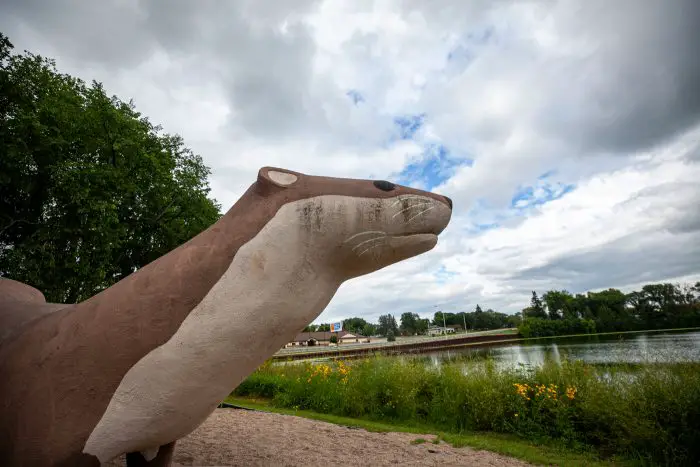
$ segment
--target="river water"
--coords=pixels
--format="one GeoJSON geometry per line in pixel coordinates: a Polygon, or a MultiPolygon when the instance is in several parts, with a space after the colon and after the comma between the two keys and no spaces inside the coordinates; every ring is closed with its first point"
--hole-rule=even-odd
{"type": "Polygon", "coordinates": [[[526,342],[505,344],[494,347],[478,349],[468,348],[432,352],[424,355],[438,365],[439,361],[467,358],[482,358],[491,357],[498,367],[539,366],[548,358],[558,363],[565,359],[570,361],[581,360],[587,363],[597,364],[638,363],[700,362],[700,331],[688,331],[684,332],[653,332],[567,338],[539,339],[526,342]]]}

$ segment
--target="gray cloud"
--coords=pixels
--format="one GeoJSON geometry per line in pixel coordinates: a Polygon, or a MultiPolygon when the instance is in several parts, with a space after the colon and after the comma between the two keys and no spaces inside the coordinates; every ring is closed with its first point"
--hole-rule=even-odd
{"type": "Polygon", "coordinates": [[[137,5],[128,5],[124,2],[82,2],[78,9],[73,2],[59,0],[48,2],[37,0],[7,0],[0,7],[0,26],[5,34],[9,35],[11,41],[24,38],[27,31],[60,52],[62,57],[78,58],[82,61],[89,63],[110,64],[119,68],[127,68],[138,64],[152,53],[156,45],[152,38],[148,23],[137,5]]]}
{"type": "Polygon", "coordinates": [[[0,9],[6,18],[0,24],[13,39],[15,35],[23,37],[23,26],[61,52],[61,57],[83,62],[92,62],[108,68],[127,69],[139,64],[158,50],[165,50],[169,56],[180,59],[195,72],[205,68],[208,79],[217,79],[217,85],[224,88],[232,110],[230,128],[244,129],[247,133],[268,138],[297,137],[312,130],[323,132],[326,122],[320,97],[309,94],[312,89],[312,69],[315,46],[307,25],[291,21],[312,9],[319,2],[311,0],[284,5],[274,2],[191,2],[184,0],[139,1],[129,6],[124,2],[83,3],[78,8],[65,1],[42,2],[12,0],[0,9]],[[288,29],[284,35],[279,28],[283,20],[291,20],[288,29]]]}
{"type": "Polygon", "coordinates": [[[547,289],[557,284],[573,292],[581,292],[615,285],[619,286],[640,282],[656,282],[672,277],[679,277],[697,273],[700,262],[700,236],[695,232],[687,234],[670,235],[657,232],[644,231],[630,234],[595,250],[585,251],[563,256],[543,266],[522,270],[512,278],[516,282],[529,282],[539,280],[551,281],[547,289]]]}
{"type": "MultiPolygon", "coordinates": [[[[291,5],[262,1],[223,2],[174,0],[84,3],[78,8],[66,1],[11,0],[3,4],[4,27],[20,32],[12,24],[20,24],[53,43],[62,55],[115,68],[127,68],[144,60],[159,48],[186,59],[191,68],[206,68],[225,90],[232,109],[231,132],[241,131],[268,139],[311,136],[318,138],[332,131],[325,108],[347,104],[343,91],[312,75],[315,47],[307,25],[293,20],[317,8],[318,0],[305,0],[291,5]],[[292,22],[286,34],[281,34],[277,28],[286,19],[292,22]]],[[[629,152],[659,144],[700,121],[700,57],[695,46],[700,40],[700,3],[694,0],[678,0],[671,9],[665,2],[622,0],[604,7],[600,2],[567,2],[531,1],[524,4],[539,6],[556,20],[556,30],[566,38],[590,51],[584,57],[553,60],[541,66],[540,89],[531,90],[542,100],[533,116],[541,130],[583,152],[629,152]]],[[[405,16],[420,13],[434,29],[459,30],[512,3],[503,1],[470,3],[441,1],[428,7],[413,0],[404,0],[398,3],[405,16]]],[[[506,138],[513,124],[484,117],[472,132],[485,141],[506,138]]],[[[347,51],[368,54],[368,37],[357,35],[346,46],[347,51]]],[[[521,58],[535,50],[523,40],[513,49],[521,58]]],[[[381,63],[371,72],[382,73],[381,63]]],[[[507,74],[510,68],[504,64],[500,71],[507,74]]],[[[347,137],[348,145],[358,138],[347,137]]]]}
{"type": "Polygon", "coordinates": [[[700,2],[693,0],[678,0],[671,8],[667,2],[621,0],[603,8],[599,2],[572,2],[570,12],[562,17],[558,29],[587,44],[591,54],[582,58],[552,65],[544,78],[555,86],[546,91],[556,93],[562,100],[552,100],[543,111],[545,127],[555,134],[561,135],[584,151],[629,152],[647,148],[666,141],[700,121],[700,55],[696,47],[700,40],[700,2]]]}

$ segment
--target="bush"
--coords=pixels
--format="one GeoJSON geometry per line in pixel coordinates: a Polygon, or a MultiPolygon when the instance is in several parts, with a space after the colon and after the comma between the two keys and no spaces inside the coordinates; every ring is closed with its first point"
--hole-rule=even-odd
{"type": "Polygon", "coordinates": [[[596,326],[594,320],[578,319],[572,319],[552,320],[540,318],[525,318],[518,327],[519,333],[524,337],[544,337],[562,335],[585,334],[592,334],[596,332],[596,326]]]}
{"type": "Polygon", "coordinates": [[[434,366],[419,357],[375,357],[359,361],[312,365],[308,363],[261,367],[234,391],[234,395],[266,397],[278,406],[374,420],[424,424],[448,432],[489,431],[514,434],[530,440],[555,440],[571,447],[595,448],[602,456],[621,455],[666,464],[692,464],[700,460],[700,363],[682,363],[670,365],[600,366],[565,362],[560,366],[550,361],[538,369],[497,370],[491,361],[472,362],[456,361],[434,366]]]}

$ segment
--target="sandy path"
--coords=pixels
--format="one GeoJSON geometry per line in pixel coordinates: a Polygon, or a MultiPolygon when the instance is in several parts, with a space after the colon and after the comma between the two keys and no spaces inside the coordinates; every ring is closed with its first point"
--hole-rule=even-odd
{"type": "MultiPolygon", "coordinates": [[[[429,442],[416,445],[410,443],[417,438],[434,439],[433,435],[421,435],[401,433],[376,433],[292,416],[233,409],[217,409],[197,430],[176,444],[174,461],[178,466],[323,466],[340,463],[356,466],[525,466],[530,464],[494,453],[466,448],[454,448],[444,442],[436,445],[429,442]]],[[[108,465],[115,466],[124,466],[123,460],[108,465]]]]}

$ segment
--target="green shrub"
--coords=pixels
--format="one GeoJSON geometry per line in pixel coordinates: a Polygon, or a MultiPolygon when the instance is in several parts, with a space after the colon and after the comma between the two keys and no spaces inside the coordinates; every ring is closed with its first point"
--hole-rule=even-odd
{"type": "Polygon", "coordinates": [[[594,320],[580,319],[569,319],[553,320],[541,318],[525,318],[518,327],[519,333],[524,337],[545,337],[563,335],[588,334],[592,334],[596,332],[596,326],[594,320]]]}

